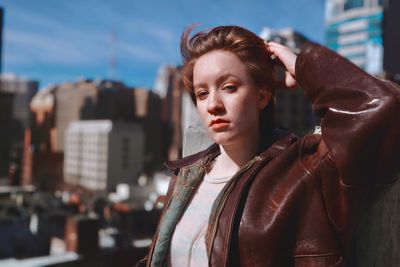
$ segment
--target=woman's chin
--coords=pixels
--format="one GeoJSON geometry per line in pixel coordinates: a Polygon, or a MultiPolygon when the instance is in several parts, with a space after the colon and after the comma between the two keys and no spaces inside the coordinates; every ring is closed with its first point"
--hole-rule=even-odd
{"type": "Polygon", "coordinates": [[[238,139],[236,135],[236,137],[230,133],[225,132],[221,133],[217,133],[213,132],[208,134],[209,138],[219,145],[228,145],[234,142],[235,142],[236,139],[238,139]]]}

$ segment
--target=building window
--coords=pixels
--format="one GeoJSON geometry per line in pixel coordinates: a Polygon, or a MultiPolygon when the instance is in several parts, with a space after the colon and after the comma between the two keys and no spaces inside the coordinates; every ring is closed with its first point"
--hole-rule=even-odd
{"type": "Polygon", "coordinates": [[[364,6],[364,0],[347,0],[344,5],[344,10],[348,10],[356,8],[359,8],[364,6]]]}
{"type": "Polygon", "coordinates": [[[124,169],[128,169],[129,165],[129,155],[130,139],[126,137],[125,136],[122,140],[122,166],[124,169]]]}

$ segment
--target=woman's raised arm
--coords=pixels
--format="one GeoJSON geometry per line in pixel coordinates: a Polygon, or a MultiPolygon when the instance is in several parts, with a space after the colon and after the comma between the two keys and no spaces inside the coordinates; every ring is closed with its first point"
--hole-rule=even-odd
{"type": "Polygon", "coordinates": [[[400,122],[399,118],[400,110],[400,88],[394,83],[376,78],[368,74],[344,58],[322,46],[311,44],[296,58],[295,69],[295,76],[298,83],[312,102],[314,111],[321,117],[322,138],[337,169],[344,184],[351,185],[361,185],[367,183],[386,183],[391,181],[398,170],[398,165],[400,157],[400,122]]]}

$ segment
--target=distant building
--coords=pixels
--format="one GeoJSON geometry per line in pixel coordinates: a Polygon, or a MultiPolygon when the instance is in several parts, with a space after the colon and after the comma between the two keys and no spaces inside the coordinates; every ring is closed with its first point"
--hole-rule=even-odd
{"type": "Polygon", "coordinates": [[[274,29],[267,27],[263,27],[259,35],[262,39],[269,41],[273,41],[284,45],[289,47],[296,52],[300,52],[304,45],[309,41],[305,36],[298,32],[297,32],[291,28],[275,29],[274,29]]]}
{"type": "Polygon", "coordinates": [[[142,170],[143,166],[144,134],[140,126],[134,124],[114,123],[109,120],[96,120],[94,121],[79,121],[71,123],[66,132],[65,146],[64,177],[65,182],[69,184],[82,186],[91,190],[113,190],[117,184],[124,183],[134,183],[142,170]]]}
{"type": "Polygon", "coordinates": [[[399,32],[400,18],[400,1],[396,0],[386,0],[384,3],[384,10],[383,31],[383,44],[384,48],[383,65],[384,70],[387,78],[391,79],[395,81],[400,84],[400,44],[400,36],[399,32]]]}
{"type": "Polygon", "coordinates": [[[3,23],[4,11],[2,7],[0,7],[0,75],[2,72],[2,56],[3,52],[2,54],[3,48],[2,50],[3,44],[3,40],[2,35],[3,37],[2,31],[3,33],[3,23]]]}
{"type": "MultiPolygon", "coordinates": [[[[275,90],[276,106],[276,121],[277,127],[289,130],[301,135],[303,135],[313,130],[314,126],[319,125],[319,118],[314,113],[312,109],[311,102],[305,96],[302,89],[299,88],[295,90],[280,90],[277,88],[279,90],[275,90]]],[[[298,53],[302,50],[304,46],[308,41],[306,37],[290,28],[275,30],[264,26],[259,36],[265,40],[277,42],[289,47],[294,51],[298,53]]]]}
{"type": "Polygon", "coordinates": [[[65,226],[65,236],[66,250],[74,252],[78,254],[85,255],[93,255],[98,252],[99,248],[99,227],[100,229],[99,219],[83,215],[75,215],[67,218],[65,226]]]}
{"type": "Polygon", "coordinates": [[[165,158],[165,126],[161,123],[162,105],[161,97],[151,90],[140,88],[128,88],[121,82],[106,80],[82,80],[75,82],[53,85],[38,92],[32,100],[30,106],[35,119],[31,129],[26,134],[24,149],[25,151],[23,177],[24,184],[35,184],[40,188],[52,190],[62,187],[63,175],[63,160],[65,148],[65,141],[67,128],[73,122],[91,120],[109,120],[116,124],[124,123],[140,125],[146,138],[144,138],[143,159],[143,171],[149,173],[162,168],[165,158]]]}
{"type": "Polygon", "coordinates": [[[0,177],[5,177],[8,173],[8,167],[10,159],[11,143],[13,136],[13,132],[10,127],[14,125],[12,118],[12,112],[13,94],[5,93],[0,91],[0,177]]]}
{"type": "Polygon", "coordinates": [[[33,149],[43,151],[56,152],[57,142],[56,130],[55,121],[55,94],[57,87],[55,86],[50,86],[50,87],[42,89],[34,96],[30,104],[30,108],[35,118],[31,128],[32,128],[32,145],[37,146],[33,149]]]}
{"type": "Polygon", "coordinates": [[[135,107],[134,99],[132,95],[132,88],[127,87],[122,83],[117,81],[102,80],[94,82],[98,90],[97,101],[95,104],[94,114],[87,117],[83,116],[82,119],[106,119],[116,121],[132,122],[136,120],[135,111],[135,107]]]}
{"type": "Polygon", "coordinates": [[[25,129],[22,178],[22,184],[25,185],[35,184],[40,190],[47,191],[47,190],[54,191],[61,185],[63,181],[62,177],[63,169],[63,152],[56,152],[57,137],[57,133],[55,125],[55,96],[56,86],[50,86],[50,87],[42,89],[33,97],[30,104],[30,108],[35,118],[30,129],[25,129]]]}
{"type": "MultiPolygon", "coordinates": [[[[143,119],[147,117],[154,107],[154,102],[153,105],[150,101],[151,95],[155,93],[154,92],[150,90],[143,88],[136,88],[132,91],[134,99],[134,109],[135,117],[139,119],[143,119]]],[[[156,114],[159,115],[161,114],[156,114]]]]}
{"type": "Polygon", "coordinates": [[[75,83],[67,83],[57,86],[55,93],[55,101],[56,105],[55,109],[56,141],[54,149],[59,152],[64,152],[65,134],[66,130],[69,124],[74,121],[80,120],[84,117],[93,119],[92,115],[94,112],[94,105],[96,101],[98,91],[96,85],[90,81],[83,81],[75,83]]]}
{"type": "Polygon", "coordinates": [[[181,71],[180,67],[170,66],[162,66],[159,70],[154,87],[154,92],[158,94],[162,99],[161,114],[161,120],[165,129],[163,135],[165,137],[164,144],[166,144],[165,151],[168,160],[176,160],[182,156],[182,103],[183,85],[181,71]]]}
{"type": "Polygon", "coordinates": [[[55,151],[64,152],[64,142],[66,129],[71,122],[79,120],[102,120],[106,119],[116,121],[132,122],[135,120],[134,105],[134,100],[131,89],[124,86],[121,82],[106,80],[84,80],[73,83],[67,83],[57,86],[55,93],[56,110],[55,113],[55,122],[57,133],[57,137],[55,151]]]}
{"type": "Polygon", "coordinates": [[[13,181],[11,183],[19,184],[20,182],[21,165],[24,135],[25,129],[29,128],[33,119],[32,114],[29,108],[29,104],[33,96],[38,90],[38,82],[22,78],[15,75],[0,75],[0,103],[2,104],[0,108],[1,112],[0,119],[0,177],[7,175],[9,170],[13,170],[13,181]]]}
{"type": "Polygon", "coordinates": [[[54,95],[57,88],[56,86],[49,86],[51,87],[44,88],[37,92],[30,102],[30,108],[34,115],[35,119],[33,124],[39,126],[46,124],[48,127],[53,128],[54,126],[54,119],[55,97],[54,95]]]}
{"type": "Polygon", "coordinates": [[[134,88],[132,91],[134,103],[135,122],[141,125],[145,135],[144,158],[144,170],[146,173],[150,173],[156,170],[162,169],[164,167],[163,163],[166,158],[166,139],[165,123],[162,122],[162,105],[163,101],[160,96],[151,90],[143,88],[134,88]]]}
{"type": "Polygon", "coordinates": [[[337,52],[368,72],[372,74],[382,74],[383,70],[383,45],[382,32],[383,10],[383,0],[327,0],[326,7],[326,20],[327,26],[326,39],[326,43],[328,47],[337,52]]]}
{"type": "Polygon", "coordinates": [[[20,123],[22,128],[29,128],[32,121],[32,114],[29,108],[29,104],[31,100],[38,90],[38,82],[36,81],[25,79],[15,75],[1,75],[0,80],[1,84],[0,91],[4,93],[8,93],[13,95],[12,112],[11,117],[16,120],[20,123]]]}

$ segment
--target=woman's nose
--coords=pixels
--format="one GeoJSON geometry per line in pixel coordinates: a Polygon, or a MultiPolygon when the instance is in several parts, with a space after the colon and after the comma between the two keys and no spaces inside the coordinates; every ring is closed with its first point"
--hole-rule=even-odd
{"type": "Polygon", "coordinates": [[[209,113],[214,114],[215,114],[224,110],[224,105],[222,100],[220,96],[218,90],[217,92],[213,91],[215,92],[210,92],[207,105],[207,109],[209,113]]]}

